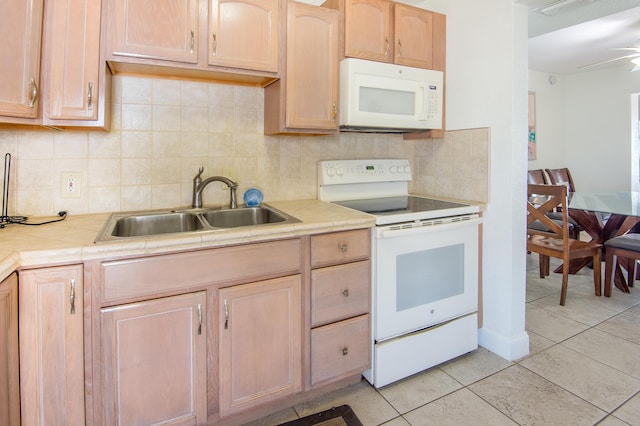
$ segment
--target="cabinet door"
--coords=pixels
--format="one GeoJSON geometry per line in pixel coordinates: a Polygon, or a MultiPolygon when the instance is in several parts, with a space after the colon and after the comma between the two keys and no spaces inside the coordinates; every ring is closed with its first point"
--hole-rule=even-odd
{"type": "Polygon", "coordinates": [[[29,270],[20,273],[19,300],[20,387],[22,414],[22,425],[79,425],[85,423],[84,384],[83,309],[83,265],[78,265],[29,270]]]}
{"type": "Polygon", "coordinates": [[[280,11],[280,0],[211,0],[210,9],[209,64],[214,65],[262,71],[277,72],[278,66],[280,11]]]}
{"type": "Polygon", "coordinates": [[[115,38],[111,54],[115,56],[120,55],[134,57],[165,60],[189,63],[197,63],[198,34],[198,0],[110,0],[111,4],[110,13],[114,15],[111,21],[116,28],[108,28],[115,38]]]}
{"type": "Polygon", "coordinates": [[[338,64],[338,23],[339,15],[337,11],[291,1],[288,5],[287,31],[286,90],[286,128],[329,130],[337,130],[338,80],[339,71],[338,64]]]}
{"type": "Polygon", "coordinates": [[[219,335],[220,413],[222,417],[301,391],[301,343],[302,339],[301,296],[301,280],[299,275],[225,288],[219,291],[219,335]]]}
{"type": "Polygon", "coordinates": [[[390,31],[391,8],[389,0],[345,0],[345,56],[383,62],[390,62],[392,37],[390,31]]]}
{"type": "Polygon", "coordinates": [[[394,62],[398,64],[415,67],[428,69],[432,69],[433,63],[433,13],[422,9],[396,3],[394,6],[394,29],[395,33],[394,58],[394,62]]]}
{"type": "Polygon", "coordinates": [[[38,114],[38,94],[40,79],[40,46],[43,15],[43,0],[34,0],[30,1],[0,1],[0,58],[4,58],[0,62],[0,116],[5,116],[23,118],[36,118],[38,114]]]}
{"type": "Polygon", "coordinates": [[[18,323],[18,288],[17,277],[14,273],[0,283],[0,425],[19,425],[20,419],[19,378],[18,323]]]}
{"type": "Polygon", "coordinates": [[[205,313],[206,293],[200,292],[107,308],[101,310],[103,375],[104,385],[104,425],[158,424],[167,425],[189,425],[205,423],[207,416],[206,393],[206,352],[205,313]]]}
{"type": "Polygon", "coordinates": [[[55,120],[96,120],[98,116],[97,102],[99,90],[100,28],[101,0],[57,0],[47,4],[46,33],[44,59],[45,63],[47,87],[44,116],[45,124],[55,124],[55,120]]]}

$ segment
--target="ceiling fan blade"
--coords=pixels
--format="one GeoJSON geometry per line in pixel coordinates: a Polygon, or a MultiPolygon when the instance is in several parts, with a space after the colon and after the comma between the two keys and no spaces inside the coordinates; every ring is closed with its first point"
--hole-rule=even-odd
{"type": "Polygon", "coordinates": [[[582,69],[592,67],[609,63],[624,59],[634,58],[636,57],[640,57],[640,53],[636,53],[634,54],[626,55],[624,56],[612,59],[586,65],[585,65],[578,67],[578,69],[582,69]]]}

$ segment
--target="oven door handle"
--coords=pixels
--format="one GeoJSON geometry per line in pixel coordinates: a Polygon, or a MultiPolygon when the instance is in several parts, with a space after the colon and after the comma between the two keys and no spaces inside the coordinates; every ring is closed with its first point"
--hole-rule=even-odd
{"type": "Polygon", "coordinates": [[[403,227],[399,225],[384,226],[376,228],[376,234],[377,238],[391,238],[412,235],[410,236],[416,235],[449,230],[454,229],[458,229],[469,226],[477,226],[482,223],[482,218],[474,214],[473,217],[465,220],[445,223],[440,223],[421,226],[403,227]]]}

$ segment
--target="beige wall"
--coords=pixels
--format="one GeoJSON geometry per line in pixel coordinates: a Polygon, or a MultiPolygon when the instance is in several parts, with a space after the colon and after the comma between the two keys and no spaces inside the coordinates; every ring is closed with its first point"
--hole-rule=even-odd
{"type": "MultiPolygon", "coordinates": [[[[205,168],[203,177],[226,173],[239,182],[238,195],[240,199],[247,188],[256,187],[264,191],[265,201],[316,198],[316,164],[318,160],[348,158],[409,158],[413,163],[414,177],[412,191],[484,202],[488,200],[488,152],[489,134],[487,129],[461,130],[447,133],[444,140],[405,141],[399,135],[361,134],[342,133],[336,136],[308,137],[287,136],[275,137],[263,136],[263,92],[261,88],[175,80],[114,76],[112,126],[110,132],[68,130],[60,131],[36,128],[0,127],[0,153],[13,155],[9,213],[32,216],[51,215],[63,209],[75,214],[163,208],[190,205],[192,180],[201,165],[205,168]],[[61,172],[80,172],[82,176],[80,198],[61,198],[61,172]]],[[[203,198],[205,204],[222,204],[228,202],[228,192],[215,182],[206,189],[203,198]]]]}

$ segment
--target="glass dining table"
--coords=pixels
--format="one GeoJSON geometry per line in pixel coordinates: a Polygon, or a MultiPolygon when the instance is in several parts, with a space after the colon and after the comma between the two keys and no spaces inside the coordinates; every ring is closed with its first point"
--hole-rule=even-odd
{"type": "MultiPolygon", "coordinates": [[[[609,239],[626,233],[640,223],[640,192],[622,191],[585,192],[581,191],[569,194],[569,216],[578,223],[581,227],[594,241],[602,244],[609,239]]],[[[626,281],[622,268],[626,269],[627,259],[619,259],[615,271],[614,282],[617,288],[624,292],[629,293],[629,286],[626,281]]],[[[588,264],[589,259],[579,259],[570,265],[570,273],[574,273],[588,264]]]]}

